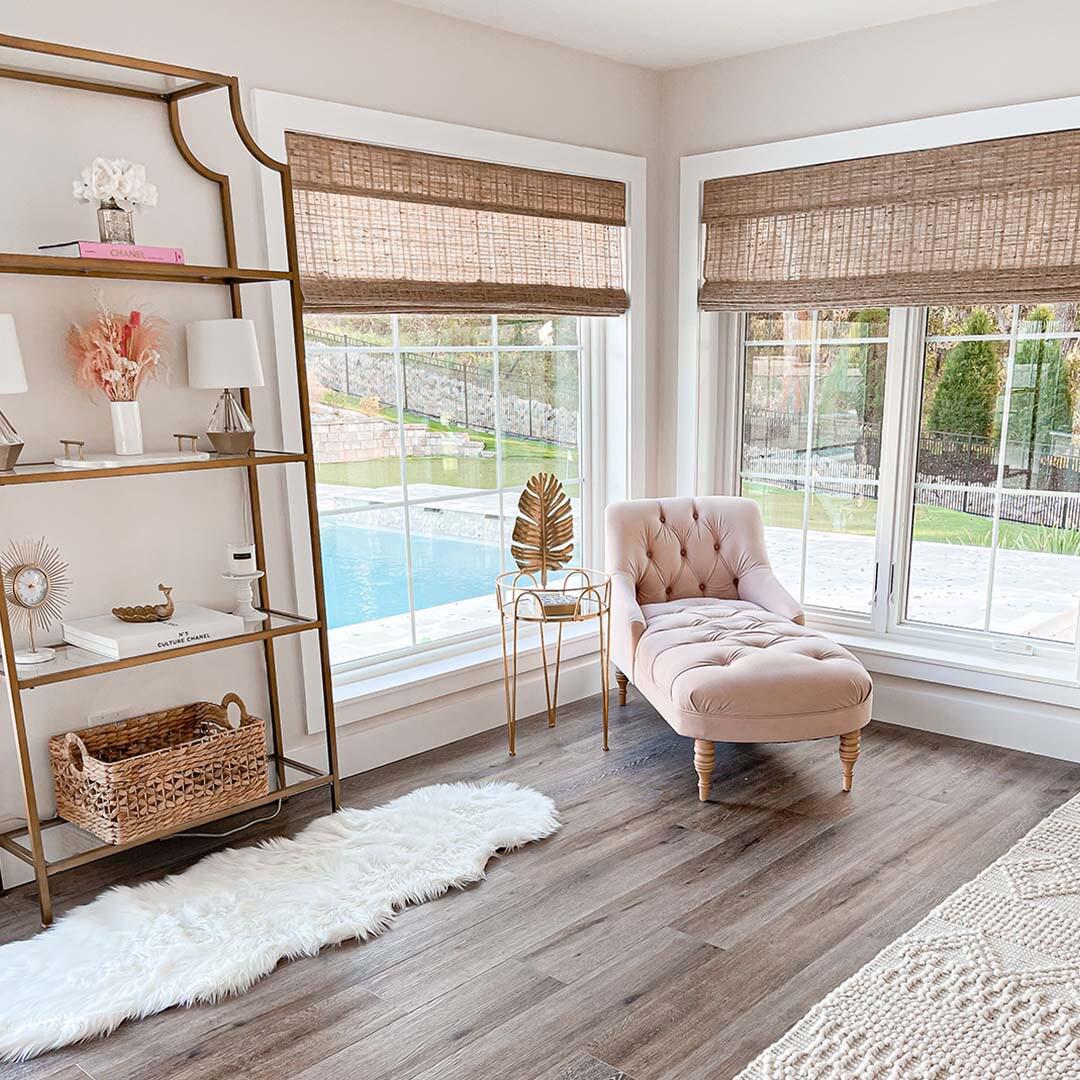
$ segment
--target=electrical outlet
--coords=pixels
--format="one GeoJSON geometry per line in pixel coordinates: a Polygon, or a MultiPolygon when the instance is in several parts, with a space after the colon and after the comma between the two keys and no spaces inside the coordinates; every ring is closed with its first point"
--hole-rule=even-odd
{"type": "Polygon", "coordinates": [[[106,724],[115,723],[129,718],[135,714],[135,710],[130,706],[125,706],[103,710],[87,715],[87,726],[96,726],[106,724]]]}

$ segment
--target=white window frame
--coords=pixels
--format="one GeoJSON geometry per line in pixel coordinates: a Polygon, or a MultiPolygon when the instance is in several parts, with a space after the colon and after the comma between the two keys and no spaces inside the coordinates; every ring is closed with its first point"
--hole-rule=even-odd
{"type": "MultiPolygon", "coordinates": [[[[581,411],[587,417],[581,449],[581,471],[586,478],[584,517],[589,534],[584,546],[598,562],[603,554],[603,507],[610,501],[643,496],[646,473],[646,323],[645,318],[646,158],[257,89],[251,92],[253,127],[260,144],[272,157],[286,161],[285,132],[295,131],[516,166],[615,180],[627,186],[626,269],[632,307],[622,318],[584,319],[583,350],[591,376],[583,388],[581,411]]],[[[362,667],[334,672],[334,701],[359,706],[339,716],[339,724],[445,695],[452,689],[466,689],[492,681],[496,646],[487,638],[461,641],[362,667]]],[[[290,304],[286,289],[270,286],[283,440],[286,446],[299,445],[301,426],[296,390],[290,304]]],[[[285,471],[292,555],[299,589],[300,610],[314,608],[314,599],[301,478],[285,471]]],[[[287,262],[280,189],[275,177],[262,170],[262,195],[268,266],[284,267],[287,262]]],[[[304,692],[311,731],[318,727],[318,653],[309,640],[301,643],[304,692]]],[[[570,643],[563,655],[582,655],[596,650],[595,630],[570,643]]],[[[524,667],[535,666],[538,658],[527,655],[524,667]]]]}
{"type": "MultiPolygon", "coordinates": [[[[1063,99],[982,110],[685,157],[680,162],[678,297],[677,491],[681,494],[736,492],[741,438],[742,365],[739,315],[699,313],[697,297],[701,279],[704,231],[700,222],[703,183],[710,179],[1080,127],[1080,96],[1063,99]]],[[[878,594],[870,619],[822,611],[809,611],[808,620],[848,645],[876,672],[1058,704],[1075,705],[1080,678],[1080,646],[1030,641],[1034,655],[1022,655],[995,645],[1006,636],[935,627],[901,621],[903,604],[884,595],[891,588],[894,598],[906,597],[912,507],[898,495],[910,489],[919,416],[925,308],[890,309],[889,358],[883,420],[879,525],[877,542],[878,594]]]]}

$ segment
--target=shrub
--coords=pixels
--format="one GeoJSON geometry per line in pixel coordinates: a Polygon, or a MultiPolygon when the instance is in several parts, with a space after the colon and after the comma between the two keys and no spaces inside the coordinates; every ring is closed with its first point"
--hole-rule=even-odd
{"type": "MultiPolygon", "coordinates": [[[[927,426],[931,431],[979,436],[989,436],[993,431],[996,401],[1000,379],[1001,366],[995,342],[986,340],[960,341],[947,354],[938,386],[929,411],[927,426]]],[[[985,309],[977,308],[970,313],[961,330],[966,335],[989,335],[995,330],[991,316],[985,309]]]]}

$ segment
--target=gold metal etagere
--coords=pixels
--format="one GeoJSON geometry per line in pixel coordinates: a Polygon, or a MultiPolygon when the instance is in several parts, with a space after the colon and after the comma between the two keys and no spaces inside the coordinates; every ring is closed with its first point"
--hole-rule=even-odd
{"type": "MultiPolygon", "coordinates": [[[[18,671],[7,603],[0,589],[0,639],[5,683],[18,755],[27,825],[0,835],[0,848],[34,868],[43,925],[53,920],[49,876],[141,844],[320,787],[329,787],[333,809],[339,807],[340,787],[305,362],[301,293],[293,215],[292,187],[288,165],[267,155],[256,143],[244,119],[237,77],[0,33],[0,78],[132,98],[165,105],[170,133],[185,164],[218,186],[226,266],[177,265],[0,253],[0,274],[51,275],[216,285],[228,287],[233,317],[243,316],[241,285],[281,281],[289,283],[303,444],[301,452],[254,450],[246,454],[212,455],[208,460],[107,469],[63,470],[49,463],[28,463],[0,475],[0,487],[224,468],[245,469],[253,536],[259,567],[267,567],[258,470],[265,465],[303,463],[306,479],[308,524],[313,562],[316,610],[313,618],[271,608],[267,576],[259,581],[259,606],[269,620],[252,633],[113,662],[66,645],[45,669],[18,671]],[[39,820],[24,711],[23,691],[118,670],[261,642],[266,669],[271,747],[268,795],[132,844],[108,846],[80,833],[80,843],[50,856],[53,830],[75,828],[59,819],[39,820]],[[279,175],[285,216],[288,270],[241,268],[238,259],[229,177],[208,168],[194,155],[182,132],[180,103],[188,97],[224,89],[234,131],[253,158],[279,175]],[[325,772],[285,756],[274,642],[280,637],[305,632],[318,633],[327,753],[325,772]]],[[[251,415],[250,390],[241,390],[243,408],[251,415]]]]}

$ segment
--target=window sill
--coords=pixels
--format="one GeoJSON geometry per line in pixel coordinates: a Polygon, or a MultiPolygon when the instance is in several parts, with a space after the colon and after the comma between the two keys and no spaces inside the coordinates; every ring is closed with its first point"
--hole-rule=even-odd
{"type": "Polygon", "coordinates": [[[898,636],[884,637],[811,619],[810,624],[853,652],[871,673],[892,676],[1046,703],[1075,706],[1077,701],[1077,677],[1075,657],[1071,655],[1034,657],[994,651],[965,648],[962,643],[948,644],[898,636]]]}
{"type": "MultiPolygon", "coordinates": [[[[503,661],[501,644],[497,634],[467,643],[454,645],[416,657],[413,662],[373,664],[334,675],[334,707],[343,711],[338,721],[342,725],[357,722],[398,709],[420,704],[503,680],[503,661]]],[[[596,625],[583,624],[564,628],[562,661],[574,659],[598,651],[596,625]]],[[[522,675],[541,669],[541,652],[537,641],[519,649],[518,672],[522,675]]]]}

